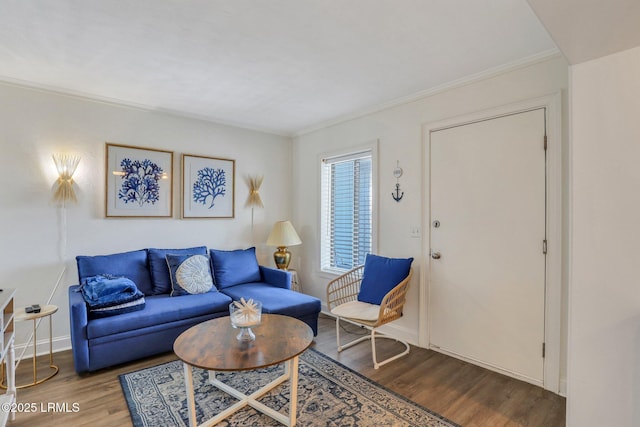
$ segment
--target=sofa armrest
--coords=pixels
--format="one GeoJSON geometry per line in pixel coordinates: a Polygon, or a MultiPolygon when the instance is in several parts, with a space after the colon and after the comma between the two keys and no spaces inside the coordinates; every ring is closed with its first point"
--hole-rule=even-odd
{"type": "Polygon", "coordinates": [[[87,333],[88,316],[87,307],[78,285],[73,285],[68,288],[70,323],[70,331],[74,364],[76,372],[80,373],[89,371],[89,349],[87,333]]]}
{"type": "Polygon", "coordinates": [[[287,271],[263,266],[259,266],[260,270],[261,277],[264,282],[272,286],[287,289],[291,289],[291,273],[287,271]]]}

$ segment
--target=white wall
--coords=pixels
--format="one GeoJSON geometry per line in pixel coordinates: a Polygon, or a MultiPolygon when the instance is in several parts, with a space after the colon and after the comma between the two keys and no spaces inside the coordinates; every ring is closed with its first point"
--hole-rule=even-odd
{"type": "MultiPolygon", "coordinates": [[[[77,282],[75,255],[96,255],[150,247],[182,247],[200,245],[223,249],[243,248],[256,244],[261,264],[273,265],[272,249],[263,245],[273,222],[289,218],[291,211],[291,142],[288,138],[143,110],[118,106],[8,85],[0,84],[0,150],[2,158],[0,196],[0,288],[17,288],[16,306],[46,302],[61,272],[66,266],[66,272],[52,302],[61,308],[54,316],[54,336],[56,349],[69,347],[67,287],[77,282]],[[104,214],[105,186],[105,142],[162,149],[174,151],[174,219],[106,219],[104,214]],[[235,219],[180,219],[181,171],[181,153],[236,159],[235,219]],[[57,177],[51,156],[54,152],[77,154],[82,158],[75,176],[79,204],[68,206],[66,234],[61,210],[52,203],[52,187],[57,177]],[[265,175],[261,193],[266,208],[256,210],[253,237],[251,231],[251,209],[244,206],[249,193],[245,178],[249,175],[265,175]]],[[[28,339],[30,325],[18,324],[16,338],[17,348],[28,339]]],[[[38,339],[46,338],[48,325],[44,323],[38,339]]]]}
{"type": "MultiPolygon", "coordinates": [[[[319,157],[322,153],[379,139],[379,190],[377,195],[379,202],[379,254],[397,257],[414,256],[416,273],[410,288],[405,316],[397,322],[397,331],[414,343],[418,342],[420,288],[420,267],[425,255],[426,240],[410,237],[410,227],[421,225],[423,218],[429,218],[422,197],[427,182],[421,182],[424,165],[422,128],[424,124],[538,97],[556,92],[563,91],[563,105],[566,105],[567,65],[563,58],[555,57],[532,65],[437,93],[430,96],[299,136],[294,139],[293,159],[294,183],[294,224],[301,235],[304,245],[297,247],[293,262],[299,273],[305,291],[325,300],[326,283],[331,279],[319,272],[318,234],[319,216],[319,157]],[[405,173],[399,180],[405,195],[399,204],[390,197],[396,182],[392,173],[398,160],[405,173]]],[[[563,322],[562,357],[564,362],[566,338],[566,322],[563,322]]],[[[563,297],[566,297],[566,272],[563,281],[563,297]]],[[[563,180],[565,191],[568,184],[565,176],[563,180]]],[[[564,258],[569,257],[564,249],[564,258]]],[[[562,317],[566,320],[566,310],[562,317]]]]}
{"type": "Polygon", "coordinates": [[[639,272],[640,248],[640,47],[571,67],[572,147],[572,245],[570,294],[567,426],[640,426],[640,276],[639,272]]]}

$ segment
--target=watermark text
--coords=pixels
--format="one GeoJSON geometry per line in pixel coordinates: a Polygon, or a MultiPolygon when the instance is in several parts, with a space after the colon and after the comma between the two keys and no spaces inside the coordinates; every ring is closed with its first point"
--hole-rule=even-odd
{"type": "Polygon", "coordinates": [[[7,413],[76,413],[80,411],[80,404],[77,402],[7,402],[0,404],[0,411],[7,413]]]}

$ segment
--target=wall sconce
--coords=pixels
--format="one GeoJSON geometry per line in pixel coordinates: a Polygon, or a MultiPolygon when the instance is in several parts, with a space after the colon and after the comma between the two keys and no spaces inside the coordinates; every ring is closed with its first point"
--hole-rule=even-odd
{"type": "Polygon", "coordinates": [[[251,231],[252,237],[254,234],[253,232],[254,228],[254,207],[264,208],[263,202],[262,202],[259,191],[263,181],[264,176],[249,176],[247,179],[249,186],[249,196],[245,205],[251,207],[251,231]]]}
{"type": "Polygon", "coordinates": [[[280,221],[275,223],[271,232],[266,242],[266,245],[271,246],[275,246],[278,248],[274,253],[274,261],[278,269],[287,270],[291,257],[291,253],[287,250],[287,246],[291,246],[298,245],[302,243],[299,237],[290,221],[280,221]]]}
{"type": "Polygon", "coordinates": [[[55,154],[52,157],[57,169],[59,176],[57,180],[57,184],[54,195],[54,200],[64,206],[69,201],[78,202],[73,187],[73,176],[80,160],[80,156],[55,154]]]}
{"type": "Polygon", "coordinates": [[[262,201],[260,195],[259,191],[263,181],[263,176],[259,176],[253,177],[248,177],[248,181],[250,189],[249,197],[247,201],[247,206],[254,207],[258,207],[263,208],[264,206],[262,201]]]}

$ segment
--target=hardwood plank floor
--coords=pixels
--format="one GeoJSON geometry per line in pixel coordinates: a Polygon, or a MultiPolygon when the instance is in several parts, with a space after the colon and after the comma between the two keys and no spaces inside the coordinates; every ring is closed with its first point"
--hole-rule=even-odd
{"type": "MultiPolygon", "coordinates": [[[[565,425],[565,398],[534,386],[429,350],[412,347],[410,354],[377,370],[373,370],[369,343],[363,343],[337,354],[334,319],[322,315],[319,324],[319,333],[312,345],[318,350],[390,389],[464,426],[514,426],[553,427],[565,425]]],[[[70,350],[55,354],[55,362],[60,368],[60,373],[46,383],[18,390],[18,402],[32,407],[36,411],[16,413],[16,420],[7,425],[16,426],[132,426],[130,416],[117,375],[176,359],[173,352],[79,377],[73,369],[73,360],[70,350]]],[[[32,373],[31,359],[24,359],[18,369],[18,384],[30,382],[32,373]]],[[[379,340],[379,359],[400,347],[393,341],[379,340]]],[[[365,331],[348,324],[345,328],[355,335],[365,331]]],[[[41,357],[39,367],[44,374],[48,357],[41,357]]],[[[342,338],[346,341],[349,337],[348,333],[342,338]]]]}

